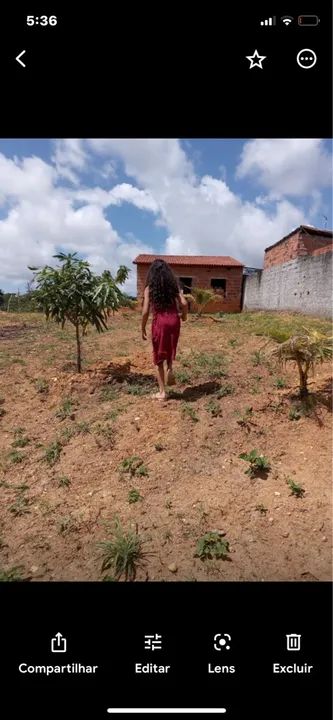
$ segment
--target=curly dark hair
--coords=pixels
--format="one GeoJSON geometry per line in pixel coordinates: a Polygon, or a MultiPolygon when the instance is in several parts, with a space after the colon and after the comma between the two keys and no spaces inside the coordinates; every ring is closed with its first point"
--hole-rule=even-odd
{"type": "Polygon", "coordinates": [[[178,282],[170,267],[164,260],[156,259],[149,268],[146,284],[149,288],[149,293],[150,301],[156,310],[163,311],[174,305],[176,298],[180,291],[178,282]]]}

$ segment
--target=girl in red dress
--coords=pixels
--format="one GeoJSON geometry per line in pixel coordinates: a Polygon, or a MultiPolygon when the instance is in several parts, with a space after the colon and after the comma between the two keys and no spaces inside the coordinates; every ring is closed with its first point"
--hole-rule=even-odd
{"type": "Polygon", "coordinates": [[[180,330],[180,317],[185,321],[187,317],[187,303],[179,287],[176,279],[169,265],[161,259],[157,259],[152,264],[148,273],[144,295],[142,315],[142,339],[147,340],[146,329],[150,309],[153,315],[152,328],[153,362],[157,367],[157,375],[159,390],[153,397],[160,400],[166,400],[164,362],[167,362],[167,384],[172,385],[175,381],[173,370],[173,360],[175,359],[180,330]]]}

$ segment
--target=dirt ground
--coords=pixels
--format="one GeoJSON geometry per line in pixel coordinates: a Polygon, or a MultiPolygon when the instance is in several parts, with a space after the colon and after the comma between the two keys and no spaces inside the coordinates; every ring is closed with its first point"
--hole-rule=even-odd
{"type": "MultiPolygon", "coordinates": [[[[182,327],[177,364],[177,385],[169,391],[169,399],[164,404],[151,398],[155,385],[150,343],[141,341],[139,314],[129,310],[110,318],[110,330],[100,336],[92,330],[84,341],[84,372],[79,376],[75,371],[75,346],[73,329],[47,324],[41,315],[0,313],[0,571],[32,580],[102,580],[107,573],[102,571],[103,552],[97,543],[112,538],[114,518],[118,518],[124,529],[139,533],[146,554],[143,566],[138,568],[136,580],[240,580],[331,580],[331,426],[330,363],[319,366],[310,383],[313,405],[306,413],[297,400],[297,371],[293,366],[280,370],[264,355],[275,342],[255,333],[266,318],[263,312],[196,320],[192,315],[182,327]],[[197,541],[210,530],[229,542],[228,560],[195,558],[197,541]],[[251,478],[245,472],[249,465],[238,456],[253,449],[266,456],[272,466],[266,476],[251,478]],[[132,456],[140,457],[142,474],[121,472],[120,465],[132,456]],[[290,479],[304,488],[303,498],[292,495],[288,483],[290,479]],[[129,503],[129,491],[137,489],[138,501],[129,503]]],[[[329,323],[305,318],[296,322],[330,331],[329,323]]],[[[293,315],[278,316],[278,323],[294,323],[293,315]]]]}

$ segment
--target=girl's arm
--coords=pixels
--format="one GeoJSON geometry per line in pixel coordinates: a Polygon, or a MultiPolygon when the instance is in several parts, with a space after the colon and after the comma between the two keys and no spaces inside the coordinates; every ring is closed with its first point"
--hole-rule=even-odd
{"type": "Polygon", "coordinates": [[[149,314],[150,305],[149,300],[149,289],[148,285],[145,289],[144,294],[144,298],[142,312],[142,320],[141,325],[142,335],[142,339],[146,340],[147,339],[146,330],[146,325],[148,320],[149,314]]]}
{"type": "Polygon", "coordinates": [[[181,316],[183,321],[186,321],[187,318],[188,306],[187,302],[182,293],[180,292],[178,296],[178,301],[180,306],[181,316]]]}

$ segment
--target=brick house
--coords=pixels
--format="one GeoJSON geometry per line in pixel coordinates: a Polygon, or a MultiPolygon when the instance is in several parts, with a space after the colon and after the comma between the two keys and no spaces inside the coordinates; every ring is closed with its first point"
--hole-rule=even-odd
{"type": "Polygon", "coordinates": [[[304,256],[321,254],[332,250],[332,231],[318,229],[310,226],[305,226],[301,225],[280,240],[265,249],[264,264],[264,270],[272,267],[276,265],[281,265],[290,261],[304,256]]]}
{"type": "Polygon", "coordinates": [[[170,265],[179,282],[181,288],[186,292],[190,292],[193,287],[209,289],[221,296],[221,300],[210,304],[204,309],[208,312],[216,311],[237,312],[241,311],[241,304],[243,269],[243,265],[237,260],[229,256],[189,256],[155,255],[139,254],[133,262],[137,267],[137,297],[140,302],[142,301],[147,276],[150,265],[156,259],[163,259],[170,265]]]}

